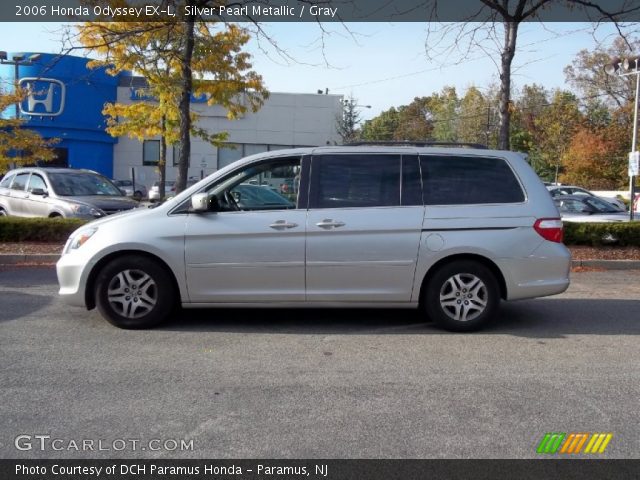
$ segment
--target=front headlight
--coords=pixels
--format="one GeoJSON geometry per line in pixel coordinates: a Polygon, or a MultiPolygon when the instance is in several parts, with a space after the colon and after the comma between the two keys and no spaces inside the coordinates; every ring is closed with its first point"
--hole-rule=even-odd
{"type": "Polygon", "coordinates": [[[70,251],[79,249],[85,243],[95,234],[98,229],[96,228],[88,228],[79,231],[69,238],[65,247],[64,253],[69,253],[70,251]]]}
{"type": "Polygon", "coordinates": [[[78,204],[79,205],[71,205],[71,209],[75,215],[100,217],[106,215],[101,210],[91,206],[78,204]]]}

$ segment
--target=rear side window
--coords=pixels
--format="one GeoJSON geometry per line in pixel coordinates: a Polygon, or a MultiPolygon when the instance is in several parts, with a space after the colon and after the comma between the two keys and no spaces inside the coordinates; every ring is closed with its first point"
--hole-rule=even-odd
{"type": "Polygon", "coordinates": [[[425,205],[434,205],[493,204],[498,203],[518,203],[524,201],[524,193],[512,170],[504,159],[491,157],[439,156],[422,156],[420,161],[423,180],[425,205]]]}
{"type": "Polygon", "coordinates": [[[12,191],[13,190],[17,190],[24,191],[30,174],[28,173],[22,173],[17,175],[16,175],[15,179],[11,186],[12,191]]]}
{"type": "Polygon", "coordinates": [[[6,176],[0,181],[0,187],[5,188],[9,188],[9,184],[10,185],[13,178],[14,178],[15,174],[10,174],[6,176]]]}
{"type": "Polygon", "coordinates": [[[326,155],[314,157],[312,165],[312,178],[310,194],[310,208],[334,208],[357,207],[400,206],[400,185],[401,159],[400,155],[360,155],[326,155]]]}

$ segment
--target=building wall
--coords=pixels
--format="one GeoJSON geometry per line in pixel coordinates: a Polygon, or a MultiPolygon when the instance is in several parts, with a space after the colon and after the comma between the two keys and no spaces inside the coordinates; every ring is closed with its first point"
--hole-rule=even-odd
{"type": "MultiPolygon", "coordinates": [[[[108,75],[101,69],[88,69],[86,65],[89,59],[41,53],[33,65],[19,65],[18,76],[23,89],[29,85],[33,92],[33,99],[42,100],[48,96],[51,87],[51,101],[49,105],[37,100],[31,106],[26,98],[21,105],[21,116],[25,121],[25,126],[36,131],[45,138],[57,138],[62,141],[55,146],[68,152],[68,166],[78,168],[91,168],[111,177],[113,162],[113,145],[118,141],[105,132],[105,122],[102,110],[104,103],[115,101],[118,79],[108,75]],[[64,89],[57,83],[49,80],[62,82],[64,89]]],[[[0,79],[3,88],[13,89],[15,78],[15,71],[13,65],[1,65],[0,70],[0,79]]],[[[8,108],[2,115],[15,117],[15,108],[8,108]]],[[[34,53],[21,53],[26,59],[34,53]]],[[[8,54],[11,60],[14,54],[8,54]]]]}
{"type": "MultiPolygon", "coordinates": [[[[201,139],[192,137],[189,176],[198,178],[202,175],[207,175],[226,165],[232,159],[263,151],[294,147],[333,144],[340,141],[335,128],[336,117],[341,110],[342,96],[337,95],[272,93],[261,109],[255,113],[248,113],[236,120],[229,120],[225,109],[219,106],[208,106],[203,103],[193,103],[193,108],[200,116],[198,125],[212,133],[225,131],[229,134],[227,143],[236,145],[238,149],[219,149],[201,139]]],[[[135,168],[136,180],[149,186],[158,179],[157,167],[143,165],[143,143],[130,138],[120,138],[114,149],[114,178],[131,178],[131,168],[135,168]]],[[[118,103],[132,103],[135,88],[123,84],[129,81],[125,79],[118,88],[118,103]]],[[[167,155],[167,180],[175,180],[178,170],[174,165],[174,150],[169,145],[167,155]]]]}
{"type": "MultiPolygon", "coordinates": [[[[157,166],[143,166],[143,143],[126,137],[113,138],[105,132],[106,123],[102,112],[105,102],[131,103],[140,100],[136,93],[145,85],[144,79],[125,73],[113,78],[101,69],[88,69],[86,58],[40,53],[33,65],[19,67],[18,79],[30,78],[33,90],[31,107],[27,99],[22,104],[22,117],[26,119],[26,127],[33,129],[45,138],[57,138],[61,140],[56,146],[64,151],[68,167],[93,169],[111,178],[122,179],[131,178],[131,168],[135,169],[136,181],[151,186],[158,178],[157,166]],[[48,96],[49,86],[52,92],[51,103],[48,108],[42,101],[48,96]],[[49,107],[56,114],[47,116],[49,107]]],[[[251,154],[273,149],[332,144],[340,141],[336,131],[336,117],[340,113],[342,96],[317,94],[272,93],[261,109],[232,121],[228,119],[226,110],[218,105],[210,106],[195,98],[191,106],[201,117],[198,125],[212,133],[225,131],[229,133],[228,142],[238,148],[216,148],[198,138],[192,138],[189,176],[198,178],[202,175],[207,175],[235,159],[251,154]]],[[[0,80],[2,87],[11,90],[15,82],[14,66],[0,64],[0,80]]],[[[167,177],[170,181],[176,177],[173,148],[168,147],[167,177]]],[[[10,107],[0,115],[11,117],[15,116],[15,108],[10,107]]],[[[21,53],[26,59],[36,53],[21,53]]],[[[15,54],[9,53],[9,60],[15,54]]]]}

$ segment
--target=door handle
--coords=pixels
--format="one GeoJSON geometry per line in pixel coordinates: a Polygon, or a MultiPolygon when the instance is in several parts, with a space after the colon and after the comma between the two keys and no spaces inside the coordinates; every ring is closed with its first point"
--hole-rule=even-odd
{"type": "Polygon", "coordinates": [[[316,223],[316,227],[317,226],[324,229],[338,228],[341,227],[345,225],[345,223],[340,221],[335,221],[332,219],[324,219],[320,222],[316,223]]]}
{"type": "Polygon", "coordinates": [[[278,220],[276,221],[270,225],[270,229],[271,228],[278,230],[281,230],[293,228],[297,227],[299,225],[296,223],[289,223],[284,220],[278,220]]]}

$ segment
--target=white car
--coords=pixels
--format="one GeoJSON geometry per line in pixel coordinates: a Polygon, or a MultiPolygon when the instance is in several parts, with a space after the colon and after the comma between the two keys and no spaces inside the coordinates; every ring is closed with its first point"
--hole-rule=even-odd
{"type": "Polygon", "coordinates": [[[137,200],[141,200],[148,196],[147,188],[144,184],[136,183],[135,186],[131,180],[113,180],[114,184],[124,192],[128,196],[133,198],[137,200]]]}
{"type": "MultiPolygon", "coordinates": [[[[148,194],[149,201],[155,202],[161,200],[160,195],[159,186],[160,182],[156,181],[152,186],[148,194]]],[[[165,183],[165,198],[170,198],[175,196],[176,186],[176,182],[167,180],[165,183]]],[[[186,186],[187,188],[195,184],[198,180],[190,177],[187,181],[186,186]]]]}
{"type": "Polygon", "coordinates": [[[626,209],[624,202],[617,198],[611,197],[600,197],[587,190],[577,186],[561,185],[552,185],[546,187],[554,198],[559,196],[568,195],[573,195],[588,196],[600,198],[613,205],[619,210],[624,212],[626,209]]]}
{"type": "Polygon", "coordinates": [[[501,299],[514,300],[559,294],[569,286],[570,253],[562,242],[563,226],[557,209],[541,181],[519,153],[481,149],[392,146],[304,148],[266,152],[234,162],[153,209],[146,209],[87,224],[72,234],[56,267],[61,297],[70,304],[91,309],[96,307],[107,320],[122,328],[147,328],[168,319],[177,304],[185,308],[234,306],[271,307],[354,307],[417,308],[443,328],[464,332],[480,328],[496,314],[501,299]],[[262,186],[264,182],[297,185],[297,192],[277,194],[262,186]]]}

